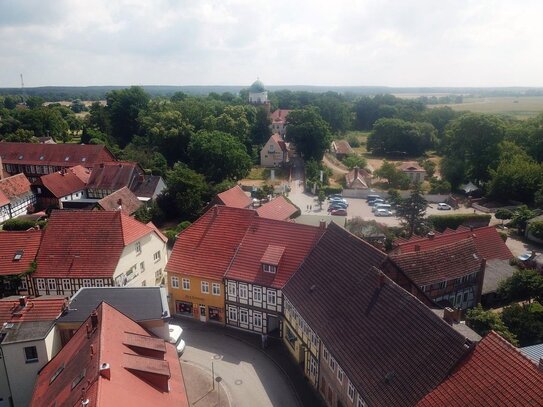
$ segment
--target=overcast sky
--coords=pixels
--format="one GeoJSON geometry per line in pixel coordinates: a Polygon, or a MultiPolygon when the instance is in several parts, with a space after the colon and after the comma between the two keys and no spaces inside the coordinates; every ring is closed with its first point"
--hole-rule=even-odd
{"type": "Polygon", "coordinates": [[[0,87],[19,87],[22,72],[27,87],[51,85],[249,85],[258,77],[267,85],[438,86],[543,86],[543,1],[459,0],[358,0],[312,1],[206,0],[0,0],[0,87]]]}

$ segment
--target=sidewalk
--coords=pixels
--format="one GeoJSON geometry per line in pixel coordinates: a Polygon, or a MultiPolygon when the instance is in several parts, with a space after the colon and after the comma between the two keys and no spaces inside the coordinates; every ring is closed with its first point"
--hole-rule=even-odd
{"type": "Polygon", "coordinates": [[[187,394],[189,402],[189,405],[199,407],[230,407],[231,404],[223,386],[221,383],[215,383],[214,389],[212,385],[212,380],[208,372],[190,363],[181,362],[187,394]]]}
{"type": "Polygon", "coordinates": [[[297,366],[282,342],[278,339],[268,337],[268,344],[267,348],[263,350],[261,346],[261,335],[210,323],[203,323],[189,319],[179,319],[182,325],[191,325],[191,329],[208,330],[214,330],[232,338],[239,340],[257,349],[270,358],[283,372],[289,380],[296,394],[301,405],[309,407],[324,407],[325,405],[318,394],[307,380],[299,366],[297,366]]]}

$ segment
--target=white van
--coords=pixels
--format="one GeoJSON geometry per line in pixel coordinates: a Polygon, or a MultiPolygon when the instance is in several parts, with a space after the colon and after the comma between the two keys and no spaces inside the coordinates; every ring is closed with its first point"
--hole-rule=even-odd
{"type": "Polygon", "coordinates": [[[377,209],[385,209],[390,211],[392,208],[390,204],[382,203],[376,203],[372,208],[372,212],[376,212],[377,209]]]}

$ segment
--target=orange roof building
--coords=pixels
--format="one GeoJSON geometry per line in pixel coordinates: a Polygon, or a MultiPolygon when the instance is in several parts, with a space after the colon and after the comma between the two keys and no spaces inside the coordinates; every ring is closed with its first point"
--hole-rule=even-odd
{"type": "Polygon", "coordinates": [[[299,209],[282,196],[279,196],[274,199],[266,203],[260,207],[256,209],[259,216],[263,218],[273,219],[280,220],[287,220],[291,218],[299,209]]]}
{"type": "Polygon", "coordinates": [[[98,210],[115,211],[119,210],[124,212],[129,215],[133,215],[143,204],[143,203],[139,201],[137,196],[127,187],[122,187],[122,188],[101,199],[97,202],[96,207],[98,210]]]}
{"type": "Polygon", "coordinates": [[[0,180],[0,222],[29,213],[33,210],[36,203],[36,197],[31,189],[30,182],[24,174],[20,173],[0,180]]]}
{"type": "Polygon", "coordinates": [[[215,204],[222,205],[235,208],[249,208],[252,203],[252,199],[243,191],[239,185],[237,185],[225,191],[218,194],[215,198],[213,203],[215,204]]]}
{"type": "Polygon", "coordinates": [[[81,287],[158,285],[162,279],[167,259],[166,242],[163,235],[157,232],[155,228],[137,221],[122,211],[84,211],[54,210],[51,215],[44,233],[37,259],[37,269],[31,276],[27,276],[29,290],[32,295],[63,294],[72,296],[81,287]]]}
{"type": "Polygon", "coordinates": [[[74,336],[60,352],[42,369],[38,375],[30,406],[35,407],[47,407],[54,406],[78,407],[82,405],[89,407],[133,405],[131,406],[189,406],[181,368],[175,346],[153,335],[125,315],[106,303],[102,303],[97,309],[77,331],[74,336]]]}

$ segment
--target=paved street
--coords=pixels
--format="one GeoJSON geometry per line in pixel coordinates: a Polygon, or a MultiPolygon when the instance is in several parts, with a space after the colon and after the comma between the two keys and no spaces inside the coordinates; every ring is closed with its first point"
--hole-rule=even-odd
{"type": "MultiPolygon", "coordinates": [[[[201,368],[211,376],[212,361],[215,375],[221,377],[223,388],[230,401],[230,406],[235,407],[274,406],[295,407],[299,405],[295,393],[281,370],[263,353],[254,347],[225,334],[225,329],[216,329],[192,320],[184,319],[175,319],[183,328],[183,338],[186,343],[186,349],[181,359],[184,364],[188,363],[201,368]]],[[[190,398],[190,387],[187,383],[187,390],[190,398]]]]}

